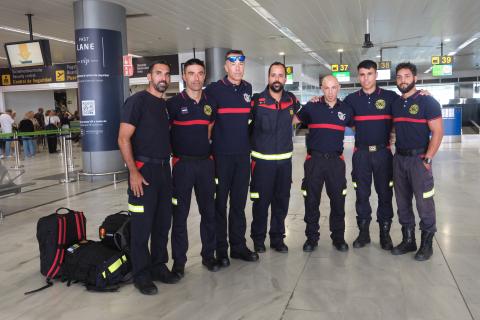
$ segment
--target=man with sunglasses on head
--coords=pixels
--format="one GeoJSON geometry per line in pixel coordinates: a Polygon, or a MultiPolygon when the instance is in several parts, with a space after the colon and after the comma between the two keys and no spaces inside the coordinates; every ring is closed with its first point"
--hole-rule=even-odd
{"type": "Polygon", "coordinates": [[[212,135],[214,160],[215,158],[217,188],[216,195],[216,257],[221,267],[227,267],[231,264],[228,255],[228,247],[230,243],[230,257],[247,261],[258,261],[258,254],[248,249],[245,238],[246,228],[245,210],[250,174],[250,149],[248,125],[252,90],[252,85],[243,80],[245,65],[245,56],[241,50],[231,50],[226,53],[224,67],[227,74],[224,78],[210,84],[206,89],[206,94],[208,98],[213,100],[218,109],[212,135]],[[227,218],[227,201],[229,197],[229,213],[227,218]],[[228,243],[227,240],[227,224],[228,228],[228,243]]]}

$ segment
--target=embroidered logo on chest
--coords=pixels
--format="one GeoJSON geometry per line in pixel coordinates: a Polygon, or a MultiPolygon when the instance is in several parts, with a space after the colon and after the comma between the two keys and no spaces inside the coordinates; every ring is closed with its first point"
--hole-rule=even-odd
{"type": "Polygon", "coordinates": [[[376,108],[379,110],[381,110],[385,108],[386,104],[385,100],[381,99],[380,99],[376,101],[375,104],[376,108]]]}
{"type": "Polygon", "coordinates": [[[181,107],[180,112],[181,110],[181,114],[188,114],[189,113],[188,108],[189,107],[181,107]]]}
{"type": "Polygon", "coordinates": [[[409,113],[413,115],[417,114],[419,111],[419,106],[416,104],[414,104],[410,106],[409,109],[409,113]]]}
{"type": "Polygon", "coordinates": [[[248,93],[244,93],[243,97],[244,95],[244,100],[249,103],[251,102],[251,98],[249,94],[248,93]]]}
{"type": "Polygon", "coordinates": [[[204,106],[204,111],[205,115],[210,116],[212,114],[212,110],[211,106],[207,105],[204,106]]]}
{"type": "Polygon", "coordinates": [[[344,121],[346,116],[346,114],[341,112],[338,112],[337,114],[339,119],[342,121],[344,121]]]}

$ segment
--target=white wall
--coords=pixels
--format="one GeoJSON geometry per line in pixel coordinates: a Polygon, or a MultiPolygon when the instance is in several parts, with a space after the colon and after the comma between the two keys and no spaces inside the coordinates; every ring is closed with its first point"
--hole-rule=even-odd
{"type": "Polygon", "coordinates": [[[262,92],[265,88],[267,84],[266,69],[264,63],[259,63],[253,60],[247,60],[245,66],[245,74],[244,79],[252,84],[252,89],[253,93],[262,92]]]}
{"type": "Polygon", "coordinates": [[[14,110],[17,114],[15,120],[17,123],[22,120],[26,112],[31,111],[36,112],[39,107],[43,107],[45,111],[49,109],[53,109],[55,107],[54,98],[54,91],[23,91],[21,92],[8,92],[4,93],[5,103],[5,109],[10,109],[14,110]]]}

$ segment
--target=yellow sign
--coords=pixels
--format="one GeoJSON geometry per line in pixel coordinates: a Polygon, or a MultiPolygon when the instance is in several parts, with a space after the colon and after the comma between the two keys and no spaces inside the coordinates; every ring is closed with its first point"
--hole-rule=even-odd
{"type": "Polygon", "coordinates": [[[431,64],[434,65],[443,64],[441,65],[448,64],[453,64],[454,60],[453,56],[448,56],[432,56],[431,59],[431,64]]]}
{"type": "Polygon", "coordinates": [[[380,61],[378,65],[378,69],[381,70],[391,69],[391,61],[380,61]]]}
{"type": "Polygon", "coordinates": [[[349,70],[349,65],[347,64],[332,64],[331,66],[331,70],[332,72],[336,72],[341,71],[339,72],[344,72],[349,70]]]}
{"type": "Polygon", "coordinates": [[[1,77],[1,81],[3,86],[6,86],[11,85],[11,79],[9,74],[3,74],[1,77]]]}
{"type": "Polygon", "coordinates": [[[289,75],[293,74],[293,66],[287,66],[286,69],[286,74],[289,75]]]}
{"type": "Polygon", "coordinates": [[[55,78],[57,82],[60,82],[65,81],[65,71],[63,70],[56,70],[55,73],[55,78]]]}

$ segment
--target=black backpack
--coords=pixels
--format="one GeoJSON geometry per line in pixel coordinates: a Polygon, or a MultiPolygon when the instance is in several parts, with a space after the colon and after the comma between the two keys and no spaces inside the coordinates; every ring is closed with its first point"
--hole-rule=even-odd
{"type": "Polygon", "coordinates": [[[105,246],[101,242],[87,241],[83,241],[66,249],[66,253],[62,276],[62,280],[67,282],[67,286],[70,286],[71,282],[79,282],[84,284],[88,290],[97,291],[117,291],[120,283],[125,282],[130,276],[130,264],[125,254],[105,246]]]}
{"type": "Polygon", "coordinates": [[[86,239],[86,219],[83,212],[74,211],[64,207],[57,209],[54,213],[39,219],[37,223],[37,239],[39,244],[40,258],[40,271],[42,275],[46,276],[47,285],[41,288],[25,293],[28,294],[33,293],[49,287],[53,284],[51,280],[59,277],[62,273],[62,267],[65,257],[65,248],[86,239]],[[62,214],[59,212],[66,209],[66,213],[62,214]]]}
{"type": "Polygon", "coordinates": [[[120,212],[107,216],[99,228],[99,238],[103,244],[109,247],[126,253],[130,252],[130,216],[128,211],[120,211],[120,212]]]}

